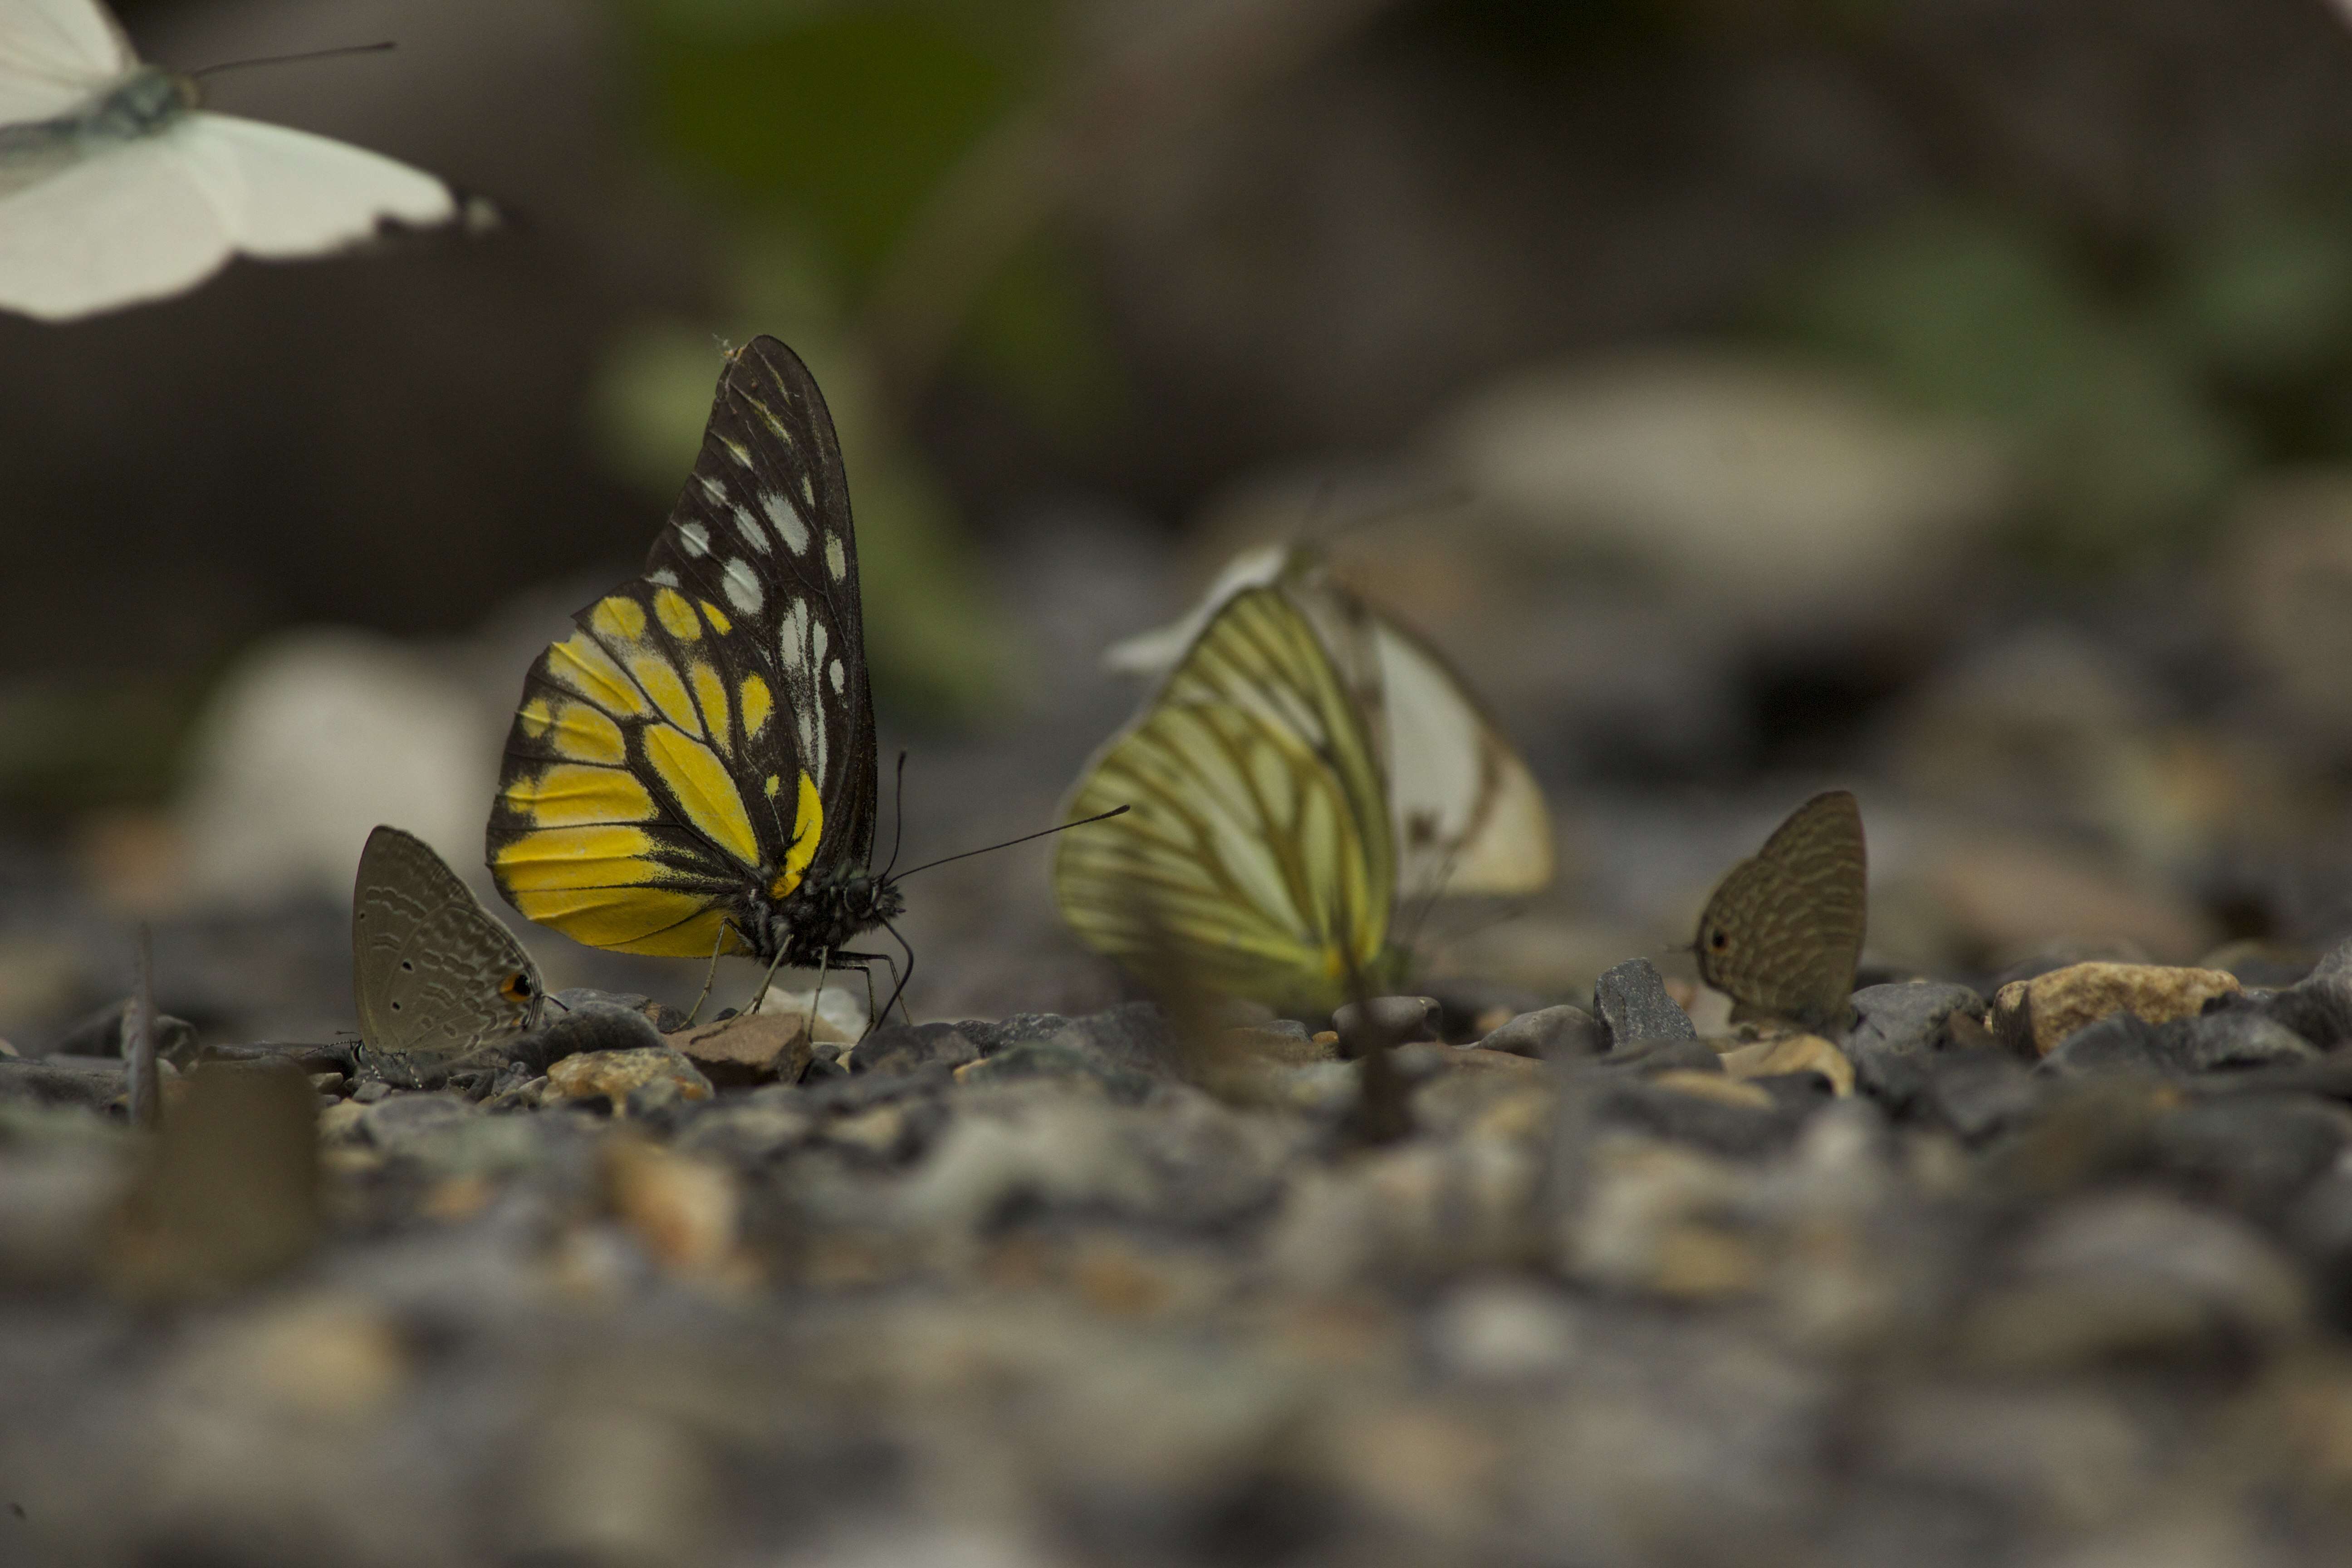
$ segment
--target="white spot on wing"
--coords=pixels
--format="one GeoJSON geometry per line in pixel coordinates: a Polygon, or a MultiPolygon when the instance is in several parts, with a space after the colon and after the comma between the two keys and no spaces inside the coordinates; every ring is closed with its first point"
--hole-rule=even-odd
{"type": "Polygon", "coordinates": [[[738,531],[747,543],[762,553],[769,552],[772,547],[767,531],[746,507],[738,503],[731,506],[731,514],[738,531]]]}
{"type": "Polygon", "coordinates": [[[810,537],[805,521],[789,498],[778,492],[763,491],[760,498],[762,508],[792,552],[796,555],[806,552],[810,537]]]}
{"type": "Polygon", "coordinates": [[[667,568],[663,568],[648,574],[646,580],[659,585],[676,589],[681,585],[675,572],[667,568]]]}
{"type": "Polygon", "coordinates": [[[698,479],[706,495],[713,501],[725,501],[725,488],[718,481],[708,475],[698,475],[698,479]]]}
{"type": "Polygon", "coordinates": [[[824,622],[813,618],[809,601],[795,598],[780,616],[778,642],[778,670],[783,688],[784,705],[791,710],[800,758],[814,777],[824,779],[829,742],[819,700],[818,676],[828,633],[824,622]]]}
{"type": "Polygon", "coordinates": [[[828,535],[824,552],[827,570],[835,582],[842,581],[846,575],[846,554],[841,540],[836,536],[828,535]]]}
{"type": "Polygon", "coordinates": [[[724,595],[738,611],[747,616],[756,615],[764,602],[764,590],[758,575],[747,562],[740,558],[727,560],[722,569],[724,595]]]}
{"type": "Polygon", "coordinates": [[[709,537],[708,529],[698,522],[688,521],[678,525],[677,531],[682,545],[689,555],[699,557],[708,555],[709,548],[709,537]]]}
{"type": "Polygon", "coordinates": [[[827,671],[829,680],[834,691],[837,694],[844,693],[845,683],[845,675],[844,664],[836,658],[831,663],[827,671]]]}

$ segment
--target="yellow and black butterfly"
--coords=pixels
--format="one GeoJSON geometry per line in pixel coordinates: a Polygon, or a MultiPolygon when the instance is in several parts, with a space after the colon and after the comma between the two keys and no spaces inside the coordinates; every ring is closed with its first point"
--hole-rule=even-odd
{"type": "Polygon", "coordinates": [[[1397,857],[1386,784],[1367,723],[1314,626],[1277,587],[1255,584],[1226,596],[1135,720],[1096,753],[1064,810],[1068,822],[1129,802],[1132,813],[1097,832],[1063,837],[1055,862],[1055,890],[1064,918],[1084,942],[1150,977],[1172,969],[1181,982],[1311,1012],[1327,1012],[1360,989],[1379,993],[1401,982],[1404,954],[1389,939],[1397,890],[1397,857]]]}
{"type": "Polygon", "coordinates": [[[814,379],[792,350],[764,335],[728,355],[695,468],[640,575],[576,613],[574,634],[548,647],[528,674],[487,833],[488,861],[500,892],[526,917],[593,946],[635,953],[706,958],[721,952],[802,968],[867,959],[845,945],[901,912],[904,899],[887,875],[869,870],[877,798],[876,741],[863,639],[856,545],[839,442],[814,379]]]}

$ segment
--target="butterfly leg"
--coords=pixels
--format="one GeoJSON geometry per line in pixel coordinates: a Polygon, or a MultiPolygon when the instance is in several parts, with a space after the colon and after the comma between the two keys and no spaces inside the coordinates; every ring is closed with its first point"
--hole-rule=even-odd
{"type": "Polygon", "coordinates": [[[691,1026],[709,994],[715,979],[717,962],[730,927],[723,921],[714,942],[713,950],[701,990],[687,1018],[687,1026],[691,1026]]]}
{"type": "Polygon", "coordinates": [[[829,948],[822,952],[817,983],[812,992],[803,1024],[803,1032],[812,1044],[814,1039],[814,1025],[824,983],[834,953],[829,948]]]}

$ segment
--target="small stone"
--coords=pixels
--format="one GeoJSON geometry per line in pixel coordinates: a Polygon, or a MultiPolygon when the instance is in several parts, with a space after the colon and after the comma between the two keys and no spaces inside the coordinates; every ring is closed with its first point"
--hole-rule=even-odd
{"type": "Polygon", "coordinates": [[[1466,1285],[1451,1291],[1432,1311],[1427,1331],[1430,1350],[1438,1363],[1456,1376],[1514,1385],[1556,1374],[1566,1369],[1578,1352],[1576,1315],[1556,1292],[1519,1282],[1497,1281],[1466,1285]]]}
{"type": "Polygon", "coordinates": [[[644,994],[613,992],[592,987],[568,987],[551,994],[550,998],[559,1010],[572,1011],[592,1010],[636,1012],[653,1025],[659,1033],[669,1034],[687,1026],[687,1017],[676,1009],[644,994]]]}
{"type": "Polygon", "coordinates": [[[2068,1077],[2104,1071],[2184,1074],[2290,1064],[2318,1059],[2322,1053],[2312,1044],[2250,1003],[2153,1025],[2130,1013],[2118,1013],[2074,1032],[2043,1059],[2038,1071],[2068,1077]]]}
{"type": "Polygon", "coordinates": [[[1601,1057],[1570,1059],[1570,1068],[1577,1073],[1625,1077],[1643,1076],[1675,1069],[1720,1074],[1722,1069],[1719,1056],[1714,1046],[1695,1037],[1684,1039],[1658,1039],[1631,1042],[1601,1057]]]}
{"type": "Polygon", "coordinates": [[[1092,1046],[1088,1037],[1073,1026],[1049,1040],[1028,1040],[954,1069],[953,1079],[962,1085],[1008,1084],[1034,1079],[1073,1079],[1093,1081],[1121,1101],[1136,1103],[1151,1093],[1153,1079],[1122,1067],[1092,1046]]]}
{"type": "Polygon", "coordinates": [[[1677,1068],[1655,1074],[1647,1080],[1652,1086],[1725,1105],[1767,1110],[1773,1110],[1775,1101],[1767,1090],[1752,1083],[1739,1082],[1721,1073],[1712,1074],[1677,1068]]]}
{"type": "Polygon", "coordinates": [[[434,1092],[398,1092],[363,1108],[358,1121],[369,1142],[388,1152],[482,1114],[477,1105],[456,1094],[434,1092]]]}
{"type": "Polygon", "coordinates": [[[552,1063],[579,1055],[668,1048],[666,1040],[646,1011],[600,999],[604,994],[557,993],[573,999],[569,1010],[544,1016],[540,1029],[510,1041],[502,1054],[507,1060],[528,1064],[535,1072],[546,1070],[552,1063]]]}
{"type": "Polygon", "coordinates": [[[1220,1031],[1214,1047],[1224,1059],[1291,1066],[1342,1060],[1341,1038],[1336,1031],[1323,1031],[1310,1037],[1303,1031],[1267,1027],[1232,1027],[1220,1031]]]}
{"type": "Polygon", "coordinates": [[[1925,1101],[1941,1121],[1969,1143],[1980,1142],[2020,1124],[2034,1111],[2041,1099],[2032,1071],[2005,1051],[1984,1049],[1943,1053],[1929,1059],[1925,1101]]]}
{"type": "Polygon", "coordinates": [[[1884,1053],[1916,1054],[1942,1047],[1949,1021],[1956,1013],[1981,1020],[1988,1010],[1984,999],[1969,987],[1948,983],[1916,981],[1868,986],[1855,991],[1850,999],[1857,1016],[1840,1045],[1851,1059],[1884,1053]]]}
{"type": "Polygon", "coordinates": [[[1654,1079],[1629,1079],[1608,1084],[1591,1103],[1594,1115],[1602,1122],[1732,1158],[1751,1158],[1784,1146],[1793,1135],[1795,1121],[1777,1109],[1769,1091],[1758,1084],[1733,1081],[1717,1071],[1664,1074],[1672,1083],[1664,1087],[1654,1079]],[[1727,1095],[1717,1084],[1736,1091],[1727,1095]]]}
{"type": "Polygon", "coordinates": [[[789,990],[772,987],[746,1012],[749,1016],[785,1019],[808,1026],[809,1038],[853,1045],[868,1032],[868,1020],[865,1008],[846,984],[835,980],[818,990],[789,990]]]}
{"type": "Polygon", "coordinates": [[[905,1076],[929,1068],[952,1069],[981,1059],[979,1047],[952,1024],[937,1022],[913,1026],[894,1024],[878,1028],[846,1055],[846,1063],[851,1073],[905,1076]]]}
{"type": "Polygon", "coordinates": [[[1540,1077],[1544,1064],[1526,1056],[1474,1047],[1454,1047],[1443,1060],[1445,1065],[1458,1071],[1465,1070],[1484,1074],[1499,1074],[1516,1079],[1531,1079],[1540,1077]]]}
{"type": "Polygon", "coordinates": [[[716,1088],[742,1087],[768,1080],[797,1081],[811,1058],[810,1043],[800,1017],[761,1015],[740,1016],[667,1037],[670,1047],[695,1063],[716,1088]]]}
{"type": "Polygon", "coordinates": [[[608,1200],[614,1215],[634,1232],[649,1255],[668,1270],[684,1276],[715,1277],[735,1268],[740,1202],[733,1177],[725,1167],[649,1143],[635,1136],[615,1136],[605,1145],[604,1165],[608,1200]]]}
{"type": "Polygon", "coordinates": [[[82,1107],[101,1110],[126,1091],[121,1061],[99,1058],[35,1058],[0,1060],[0,1102],[82,1107]]]}
{"type": "Polygon", "coordinates": [[[2150,1141],[2156,1164],[2189,1194],[2220,1202],[2266,1226],[2281,1217],[2312,1184],[2331,1169],[2352,1137],[2352,1125],[2339,1111],[2303,1097],[2246,1097],[2196,1101],[2156,1121],[2150,1141]]]}
{"type": "Polygon", "coordinates": [[[1601,1025],[1583,1008],[1562,1005],[1519,1015],[1500,1025],[1477,1043],[1484,1048],[1538,1059],[1569,1059],[1598,1056],[1607,1049],[1610,1039],[1601,1025]]]}
{"type": "Polygon", "coordinates": [[[616,1115],[627,1115],[634,1108],[630,1097],[659,1079],[675,1085],[674,1094],[687,1100],[706,1100],[714,1093],[710,1083],[688,1058],[673,1050],[651,1048],[584,1052],[564,1058],[551,1066],[544,1098],[549,1102],[607,1100],[616,1115]]]}
{"type": "Polygon", "coordinates": [[[2242,989],[2236,977],[2222,971],[2158,965],[2095,962],[2078,963],[2000,988],[1991,1014],[1994,1031],[2011,1047],[2035,1057],[2046,1056],[2075,1031],[2121,1011],[2152,1024],[2195,1016],[2214,997],[2239,993],[2242,989]]]}
{"type": "Polygon", "coordinates": [[[819,1131],[824,1142],[861,1152],[875,1158],[892,1161],[910,1149],[912,1126],[904,1110],[897,1105],[882,1105],[854,1115],[839,1117],[823,1125],[819,1131]]]}
{"type": "Polygon", "coordinates": [[[1838,1097],[1851,1096],[1854,1086],[1854,1070],[1849,1059],[1834,1046],[1819,1036],[1801,1035],[1758,1042],[1723,1053],[1719,1058],[1724,1071],[1735,1079],[1755,1079],[1801,1073],[1814,1073],[1824,1079],[1838,1097]]]}
{"type": "Polygon", "coordinates": [[[1391,1049],[1409,1044],[1437,1041],[1442,1037],[1440,1004],[1432,997],[1394,995],[1346,1004],[1335,1010],[1331,1020],[1340,1037],[1342,1055],[1356,1059],[1380,1049],[1391,1049]]]}
{"type": "Polygon", "coordinates": [[[2150,1193],[2128,1192],[2080,1198],[2050,1215],[2018,1244],[1994,1289],[1969,1311],[1959,1334],[1962,1352],[1977,1363],[2008,1372],[2051,1372],[2116,1357],[2203,1356],[2274,1342],[2301,1331],[2308,1313],[2304,1281],[2277,1247],[2242,1221],[2150,1193]]]}
{"type": "Polygon", "coordinates": [[[1596,983],[1592,1014],[1601,1023],[1612,1051],[1641,1041],[1695,1039],[1698,1035],[1687,1014],[1668,995],[1663,977],[1648,959],[1638,958],[1624,962],[1605,972],[1596,983]]]}

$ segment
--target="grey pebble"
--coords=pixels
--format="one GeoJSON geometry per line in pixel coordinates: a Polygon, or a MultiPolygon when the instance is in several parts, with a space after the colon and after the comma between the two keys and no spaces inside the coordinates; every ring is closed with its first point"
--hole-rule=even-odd
{"type": "Polygon", "coordinates": [[[1593,1013],[1604,1027],[1612,1048],[1629,1041],[1665,1039],[1696,1039],[1697,1031],[1685,1012],[1667,994],[1661,973],[1647,958],[1635,958],[1618,964],[1601,975],[1595,985],[1593,1013]]]}
{"type": "Polygon", "coordinates": [[[1983,997],[1968,986],[1948,983],[1918,981],[1872,985],[1853,992],[1851,1000],[1856,1017],[1839,1044],[1857,1065],[1864,1056],[1924,1053],[1941,1047],[1948,1020],[1957,1013],[1982,1020],[1988,1006],[1983,997]]]}
{"type": "Polygon", "coordinates": [[[1599,1023],[1583,1008],[1563,1004],[1519,1015],[1507,1021],[1476,1043],[1480,1047],[1537,1059],[1572,1060],[1598,1056],[1607,1048],[1608,1037],[1599,1023]]]}

